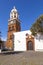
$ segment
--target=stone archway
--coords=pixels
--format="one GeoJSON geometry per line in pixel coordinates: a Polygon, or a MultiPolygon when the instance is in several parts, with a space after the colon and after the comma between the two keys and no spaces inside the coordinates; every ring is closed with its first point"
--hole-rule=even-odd
{"type": "Polygon", "coordinates": [[[28,41],[27,44],[27,50],[33,50],[33,42],[32,41],[28,41]]]}

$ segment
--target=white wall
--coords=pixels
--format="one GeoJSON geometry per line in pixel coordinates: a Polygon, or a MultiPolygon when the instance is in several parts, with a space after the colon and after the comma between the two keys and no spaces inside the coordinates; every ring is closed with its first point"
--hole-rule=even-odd
{"type": "Polygon", "coordinates": [[[1,54],[1,50],[0,48],[0,52],[1,54]]]}
{"type": "MultiPolygon", "coordinates": [[[[30,36],[31,34],[30,30],[26,31],[18,32],[14,33],[14,51],[26,51],[26,34],[28,33],[30,36]]],[[[34,37],[34,42],[35,48],[34,46],[35,51],[43,51],[43,35],[39,35],[38,37],[38,35],[34,37]]]]}
{"type": "Polygon", "coordinates": [[[14,51],[26,51],[26,33],[31,34],[31,32],[29,30],[27,31],[18,32],[14,33],[14,51]]]}
{"type": "Polygon", "coordinates": [[[34,40],[35,42],[35,51],[43,51],[43,35],[39,35],[41,36],[36,36],[34,40]]]}

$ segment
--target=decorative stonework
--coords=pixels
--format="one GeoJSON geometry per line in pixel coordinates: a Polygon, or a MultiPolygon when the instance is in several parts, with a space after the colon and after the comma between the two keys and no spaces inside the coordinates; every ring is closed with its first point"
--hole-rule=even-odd
{"type": "Polygon", "coordinates": [[[34,37],[31,35],[27,35],[26,40],[26,46],[27,50],[34,50],[34,37]],[[31,44],[29,48],[29,43],[31,43],[31,44]]]}

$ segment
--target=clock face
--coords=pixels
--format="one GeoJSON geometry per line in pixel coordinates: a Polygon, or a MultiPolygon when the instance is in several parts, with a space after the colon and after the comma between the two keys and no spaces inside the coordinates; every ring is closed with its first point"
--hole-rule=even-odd
{"type": "Polygon", "coordinates": [[[8,25],[12,24],[13,22],[14,21],[9,21],[8,25]]]}
{"type": "Polygon", "coordinates": [[[15,18],[14,20],[9,21],[8,25],[16,23],[16,22],[15,18]]]}
{"type": "Polygon", "coordinates": [[[14,20],[9,23],[13,24],[11,23],[16,23],[16,20],[14,20]]]}
{"type": "Polygon", "coordinates": [[[13,23],[13,21],[9,22],[12,23],[13,23]]]}

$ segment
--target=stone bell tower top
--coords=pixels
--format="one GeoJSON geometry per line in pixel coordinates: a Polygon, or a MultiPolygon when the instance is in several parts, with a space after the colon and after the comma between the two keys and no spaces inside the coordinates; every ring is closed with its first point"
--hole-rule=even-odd
{"type": "Polygon", "coordinates": [[[18,19],[19,17],[17,9],[16,9],[14,5],[14,8],[11,10],[10,15],[10,19],[18,19]]]}
{"type": "Polygon", "coordinates": [[[11,11],[12,12],[17,12],[17,10],[15,6],[14,7],[11,11]]]}

